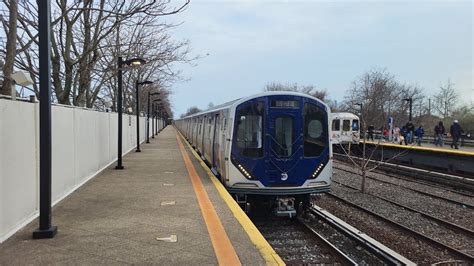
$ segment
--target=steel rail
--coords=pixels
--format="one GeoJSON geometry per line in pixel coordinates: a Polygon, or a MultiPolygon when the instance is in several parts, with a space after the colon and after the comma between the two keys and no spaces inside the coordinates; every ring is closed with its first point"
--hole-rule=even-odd
{"type": "MultiPolygon", "coordinates": [[[[474,193],[467,192],[458,190],[457,189],[453,189],[452,186],[444,185],[431,181],[423,181],[412,178],[408,178],[403,176],[400,174],[392,174],[387,171],[387,168],[399,170],[400,171],[397,167],[393,167],[387,164],[387,165],[383,166],[379,169],[374,170],[373,172],[376,173],[403,180],[410,182],[432,187],[446,190],[447,191],[469,197],[474,197],[474,193]],[[385,166],[386,170],[383,170],[385,166]]],[[[425,170],[422,170],[420,174],[426,174],[425,170]]],[[[414,168],[410,168],[415,170],[415,171],[419,170],[421,169],[414,168]]],[[[338,160],[341,162],[347,164],[347,162],[338,160]]],[[[340,156],[344,156],[346,155],[340,154],[337,155],[340,156]]],[[[436,173],[439,174],[443,174],[441,173],[436,173]]]]}
{"type": "Polygon", "coordinates": [[[307,229],[313,233],[313,235],[329,249],[330,249],[333,254],[341,260],[340,262],[344,265],[358,265],[358,263],[353,260],[347,255],[337,247],[331,243],[325,238],[320,234],[317,232],[309,225],[301,219],[299,217],[298,221],[307,229]]]}
{"type": "MultiPolygon", "coordinates": [[[[469,208],[474,208],[474,206],[468,203],[462,202],[434,194],[420,190],[405,186],[397,184],[387,181],[372,177],[366,175],[367,178],[383,183],[392,185],[400,187],[428,196],[443,200],[459,205],[463,205],[469,208]]],[[[357,174],[356,172],[341,168],[333,166],[333,168],[350,173],[357,174]]]]}
{"type": "Polygon", "coordinates": [[[390,224],[414,235],[419,238],[423,239],[439,247],[447,250],[457,255],[458,256],[468,260],[470,262],[474,261],[474,256],[457,249],[453,247],[438,241],[424,234],[414,230],[397,222],[376,213],[368,209],[351,202],[347,200],[332,193],[329,192],[325,194],[332,196],[337,199],[354,208],[371,215],[390,224]]]}
{"type": "MultiPolygon", "coordinates": [[[[439,218],[432,215],[423,211],[418,210],[400,203],[396,202],[384,197],[372,194],[373,193],[367,193],[370,195],[377,198],[390,203],[397,206],[419,214],[437,222],[451,228],[452,229],[465,234],[470,237],[474,238],[474,231],[470,229],[453,223],[439,218]]],[[[336,183],[340,185],[348,188],[354,190],[360,190],[344,183],[333,180],[332,182],[336,183]]]]}
{"type": "Polygon", "coordinates": [[[376,245],[375,245],[365,237],[365,234],[356,233],[351,230],[342,224],[336,221],[316,208],[312,207],[308,209],[312,214],[316,216],[321,220],[322,220],[338,231],[365,248],[369,252],[388,265],[405,265],[404,261],[401,261],[391,254],[387,252],[383,249],[376,245]]]}
{"type": "MultiPolygon", "coordinates": [[[[401,169],[392,166],[388,164],[385,164],[379,171],[378,169],[373,171],[373,172],[395,178],[403,180],[409,182],[416,183],[432,187],[441,189],[465,196],[472,197],[474,197],[474,193],[464,192],[466,191],[460,191],[456,189],[452,189],[452,188],[446,185],[442,185],[438,183],[430,181],[427,182],[414,179],[415,178],[408,178],[404,177],[399,174],[391,174],[386,171],[382,170],[385,168],[389,168],[393,170],[397,170],[400,171],[401,169]]],[[[421,169],[411,168],[411,170],[418,171],[416,170],[421,170],[419,174],[429,174],[425,170],[421,169]]],[[[344,156],[346,155],[340,154],[336,154],[339,156],[344,156]]],[[[348,163],[344,161],[340,162],[346,163],[348,163]]],[[[439,174],[445,175],[441,173],[440,173],[436,173],[439,174]]],[[[431,173],[435,173],[432,170],[431,173]]],[[[334,167],[339,169],[341,168],[336,167],[334,167]]]]}
{"type": "MultiPolygon", "coordinates": [[[[387,162],[382,162],[375,160],[369,160],[369,162],[380,165],[376,168],[386,171],[394,172],[399,175],[404,174],[416,178],[420,178],[420,174],[422,179],[427,180],[433,183],[440,184],[445,183],[444,185],[454,188],[460,188],[465,191],[474,192],[474,179],[470,179],[465,177],[428,170],[420,168],[416,168],[404,165],[391,163],[387,162]],[[414,177],[413,173],[416,173],[418,176],[414,177]]],[[[350,156],[335,152],[334,151],[333,155],[336,160],[344,161],[344,159],[339,159],[336,157],[343,158],[348,158],[350,157],[357,160],[361,160],[361,158],[357,156],[350,156]]],[[[472,194],[468,194],[467,196],[472,196],[472,194]]],[[[460,193],[457,190],[456,193],[460,193]]]]}

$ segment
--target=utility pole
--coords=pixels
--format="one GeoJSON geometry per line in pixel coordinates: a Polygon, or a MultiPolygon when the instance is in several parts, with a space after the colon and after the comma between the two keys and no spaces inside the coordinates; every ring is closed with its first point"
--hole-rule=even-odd
{"type": "Polygon", "coordinates": [[[50,0],[38,1],[38,25],[39,47],[39,59],[40,107],[40,195],[39,199],[40,203],[39,212],[39,228],[33,232],[33,239],[53,238],[57,232],[57,227],[52,225],[51,217],[52,217],[51,205],[52,185],[52,143],[51,134],[52,130],[51,121],[51,42],[51,18],[51,9],[50,0]]]}

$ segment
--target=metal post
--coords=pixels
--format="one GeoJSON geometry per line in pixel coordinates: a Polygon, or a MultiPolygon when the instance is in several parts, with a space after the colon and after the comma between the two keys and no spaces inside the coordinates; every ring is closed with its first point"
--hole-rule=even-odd
{"type": "Polygon", "coordinates": [[[40,102],[40,191],[39,224],[39,228],[33,232],[33,239],[53,238],[57,232],[57,226],[52,226],[51,217],[52,165],[51,123],[51,69],[50,61],[51,57],[50,26],[50,21],[51,11],[50,0],[38,1],[38,21],[39,27],[38,31],[39,39],[39,62],[40,102]]]}
{"type": "Polygon", "coordinates": [[[154,112],[155,108],[155,104],[153,102],[152,107],[152,138],[154,138],[155,132],[154,130],[155,126],[155,118],[154,120],[155,116],[154,118],[155,113],[154,112]]]}
{"type": "Polygon", "coordinates": [[[155,131],[155,135],[158,135],[158,132],[160,124],[158,123],[160,120],[160,115],[158,111],[158,106],[156,109],[156,124],[155,131]]]}
{"type": "Polygon", "coordinates": [[[412,121],[412,98],[409,98],[409,121],[412,121]]]}
{"type": "Polygon", "coordinates": [[[429,100],[428,113],[429,116],[431,116],[431,98],[427,99],[429,100]]]}
{"type": "Polygon", "coordinates": [[[149,139],[150,125],[150,120],[149,122],[150,118],[150,91],[148,91],[148,95],[147,112],[147,130],[146,143],[150,143],[149,139]]]}
{"type": "Polygon", "coordinates": [[[137,79],[136,84],[136,117],[137,121],[136,123],[136,127],[137,137],[136,135],[137,143],[137,147],[136,152],[141,152],[140,147],[140,140],[139,115],[140,114],[139,109],[139,83],[137,79]]]}
{"type": "Polygon", "coordinates": [[[120,55],[118,58],[118,65],[117,63],[118,71],[117,92],[118,94],[117,100],[118,122],[118,138],[117,155],[118,159],[117,160],[117,164],[115,168],[116,169],[124,169],[123,165],[122,164],[122,103],[122,71],[122,67],[123,63],[122,58],[120,55]]]}

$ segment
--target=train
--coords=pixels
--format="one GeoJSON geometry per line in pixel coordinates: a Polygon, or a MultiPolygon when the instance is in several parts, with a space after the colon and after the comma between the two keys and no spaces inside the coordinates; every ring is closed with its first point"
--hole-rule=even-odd
{"type": "Polygon", "coordinates": [[[298,209],[310,204],[310,195],[330,191],[332,172],[332,146],[330,140],[330,130],[331,112],[329,107],[322,101],[306,94],[295,92],[266,92],[238,99],[174,121],[175,126],[202,157],[229,192],[245,210],[249,211],[252,204],[267,202],[278,216],[295,216],[298,209]]]}
{"type": "Polygon", "coordinates": [[[352,113],[346,112],[341,112],[337,113],[331,113],[332,126],[331,131],[331,144],[339,144],[343,145],[350,144],[358,144],[360,141],[360,121],[358,116],[352,113]]]}

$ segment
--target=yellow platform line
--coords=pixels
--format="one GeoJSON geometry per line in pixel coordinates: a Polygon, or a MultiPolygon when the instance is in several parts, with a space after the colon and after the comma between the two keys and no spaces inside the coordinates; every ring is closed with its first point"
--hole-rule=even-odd
{"type": "Polygon", "coordinates": [[[221,197],[226,203],[229,208],[235,217],[241,225],[249,237],[252,243],[255,245],[266,262],[267,265],[285,265],[284,261],[280,257],[266,240],[250,219],[248,217],[241,208],[235,201],[222,184],[214,175],[209,169],[205,163],[197,153],[185,139],[183,135],[177,130],[178,133],[187,145],[195,157],[199,162],[218,191],[221,197]]]}
{"type": "Polygon", "coordinates": [[[211,202],[198,174],[197,173],[181,141],[180,137],[177,134],[176,136],[181,153],[193,185],[204,220],[206,224],[209,235],[219,264],[222,265],[241,265],[240,261],[231,242],[230,241],[224,228],[218,216],[212,203],[211,202]]]}
{"type": "MultiPolygon", "coordinates": [[[[430,147],[426,147],[410,145],[402,145],[391,143],[378,142],[370,141],[366,141],[367,144],[375,145],[379,145],[389,147],[399,148],[411,150],[419,150],[436,152],[447,153],[462,155],[474,156],[474,152],[461,151],[457,150],[451,150],[435,148],[430,147]]],[[[360,142],[363,143],[363,141],[360,142]]]]}

